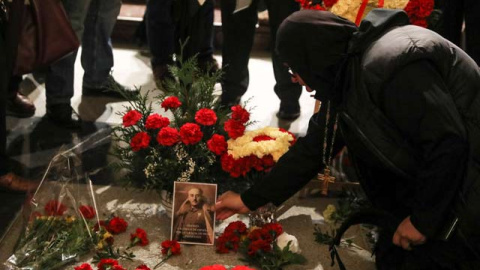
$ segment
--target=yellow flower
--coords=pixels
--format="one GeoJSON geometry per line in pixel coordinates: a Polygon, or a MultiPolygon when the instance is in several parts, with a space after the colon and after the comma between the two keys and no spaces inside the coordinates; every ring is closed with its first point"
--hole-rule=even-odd
{"type": "Polygon", "coordinates": [[[111,233],[107,232],[103,235],[103,240],[105,240],[111,237],[113,237],[113,235],[111,233]]]}
{"type": "Polygon", "coordinates": [[[99,250],[103,249],[104,244],[103,246],[103,241],[102,239],[99,243],[98,241],[97,248],[99,250]]]}
{"type": "Polygon", "coordinates": [[[332,221],[332,216],[336,211],[336,207],[334,205],[330,204],[329,204],[325,210],[323,211],[323,215],[326,222],[329,223],[334,223],[333,219],[332,221]]]}
{"type": "Polygon", "coordinates": [[[66,218],[66,222],[69,223],[71,223],[75,221],[77,219],[73,216],[70,216],[66,218]]]}

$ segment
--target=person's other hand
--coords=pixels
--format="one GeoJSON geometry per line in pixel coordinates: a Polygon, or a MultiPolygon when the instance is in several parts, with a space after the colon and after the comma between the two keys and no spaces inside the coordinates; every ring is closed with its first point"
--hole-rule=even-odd
{"type": "Polygon", "coordinates": [[[398,246],[406,250],[411,250],[411,245],[420,245],[426,243],[426,237],[414,227],[411,221],[409,216],[402,221],[398,227],[393,237],[393,243],[398,246]]]}
{"type": "Polygon", "coordinates": [[[241,199],[240,195],[232,191],[228,191],[221,195],[217,200],[215,205],[216,217],[217,219],[222,220],[226,219],[234,214],[239,213],[243,214],[251,211],[246,207],[241,199]]]}

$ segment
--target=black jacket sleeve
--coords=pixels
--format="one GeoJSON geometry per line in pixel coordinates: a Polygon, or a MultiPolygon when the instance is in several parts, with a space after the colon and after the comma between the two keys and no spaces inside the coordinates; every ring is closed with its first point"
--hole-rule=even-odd
{"type": "MultiPolygon", "coordinates": [[[[257,209],[259,207],[271,202],[278,206],[298,191],[311,180],[320,169],[323,169],[322,159],[323,149],[323,141],[325,128],[326,106],[322,106],[319,113],[313,115],[310,120],[307,134],[303,137],[298,139],[294,146],[280,158],[278,162],[269,173],[264,178],[242,194],[241,198],[244,204],[251,210],[257,209]]],[[[337,137],[333,151],[334,155],[343,147],[343,142],[337,131],[337,137]]],[[[329,122],[329,134],[333,128],[333,120],[329,122]]]]}
{"type": "Polygon", "coordinates": [[[449,214],[449,207],[456,194],[461,183],[468,153],[468,147],[465,128],[446,84],[435,68],[427,61],[418,61],[401,69],[385,88],[382,107],[387,117],[397,126],[399,130],[419,151],[422,162],[414,184],[415,194],[411,194],[413,201],[411,217],[412,224],[422,233],[428,237],[434,237],[444,226],[449,214]]]}

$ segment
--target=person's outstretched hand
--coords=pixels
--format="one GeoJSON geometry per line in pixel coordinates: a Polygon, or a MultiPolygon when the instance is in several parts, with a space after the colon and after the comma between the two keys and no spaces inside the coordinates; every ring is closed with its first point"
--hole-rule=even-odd
{"type": "Polygon", "coordinates": [[[410,220],[410,216],[402,221],[398,227],[393,237],[393,243],[398,246],[406,250],[411,250],[411,246],[419,245],[424,244],[427,240],[425,236],[414,227],[410,220]]]}
{"type": "Polygon", "coordinates": [[[241,199],[240,195],[231,191],[229,191],[222,194],[217,200],[215,205],[216,217],[218,220],[222,220],[226,219],[234,214],[239,213],[243,214],[251,211],[246,207],[241,199]]]}

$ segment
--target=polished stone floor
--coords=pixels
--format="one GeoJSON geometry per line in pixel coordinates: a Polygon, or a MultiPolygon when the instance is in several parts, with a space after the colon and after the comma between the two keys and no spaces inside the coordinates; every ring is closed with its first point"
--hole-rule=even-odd
{"type": "MultiPolygon", "coordinates": [[[[80,62],[77,60],[75,74],[75,94],[71,101],[72,105],[85,121],[81,131],[73,132],[54,126],[45,116],[45,85],[41,77],[29,75],[25,77],[21,85],[21,91],[33,100],[37,108],[34,118],[22,119],[11,117],[7,117],[8,140],[7,138],[8,153],[12,160],[11,165],[17,173],[33,179],[39,179],[53,157],[61,149],[67,149],[75,147],[75,151],[82,159],[84,172],[89,172],[95,184],[110,184],[112,175],[106,167],[109,160],[110,138],[111,126],[121,123],[121,119],[117,112],[121,111],[129,103],[110,98],[90,97],[83,97],[81,93],[83,72],[80,62]]],[[[314,101],[305,90],[300,99],[302,111],[300,118],[292,122],[280,121],[275,115],[278,109],[279,101],[273,91],[274,79],[269,52],[254,52],[250,61],[250,87],[242,100],[251,99],[248,106],[253,108],[251,118],[257,122],[252,128],[264,126],[279,126],[288,129],[293,133],[301,135],[305,133],[309,118],[313,114],[314,101]]],[[[119,82],[127,86],[141,88],[142,93],[155,88],[148,58],[136,48],[115,45],[114,54],[115,63],[113,75],[119,82]]],[[[20,208],[25,199],[25,195],[8,193],[0,191],[0,236],[4,232],[20,208]]],[[[221,62],[221,58],[218,53],[214,56],[221,62]]]]}

